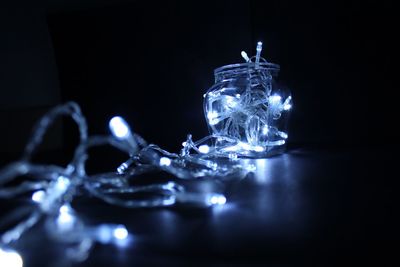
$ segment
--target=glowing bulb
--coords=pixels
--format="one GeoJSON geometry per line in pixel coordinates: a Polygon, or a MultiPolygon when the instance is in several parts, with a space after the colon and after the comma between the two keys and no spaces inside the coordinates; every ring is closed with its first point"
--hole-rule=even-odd
{"type": "Polygon", "coordinates": [[[262,133],[265,135],[267,135],[269,131],[268,127],[266,124],[262,129],[262,133]]]}
{"type": "Polygon", "coordinates": [[[291,96],[288,96],[284,102],[283,104],[283,108],[285,111],[290,110],[292,106],[291,103],[291,98],[292,100],[291,96]]]}
{"type": "Polygon", "coordinates": [[[67,204],[66,206],[65,204],[61,206],[59,210],[60,213],[63,214],[71,213],[71,209],[67,204]]]}
{"type": "Polygon", "coordinates": [[[55,188],[59,191],[65,192],[70,184],[70,183],[69,179],[63,176],[59,176],[61,177],[57,177],[59,178],[57,179],[55,188]]]}
{"type": "Polygon", "coordinates": [[[257,52],[261,52],[262,48],[262,43],[260,40],[257,44],[256,50],[257,52]]]}
{"type": "Polygon", "coordinates": [[[260,67],[259,66],[260,57],[262,49],[262,42],[259,41],[257,44],[256,51],[256,59],[255,64],[256,62],[256,68],[260,67]]]}
{"type": "Polygon", "coordinates": [[[264,147],[260,146],[256,146],[252,149],[254,149],[254,151],[259,152],[263,152],[264,151],[264,147]]]}
{"type": "Polygon", "coordinates": [[[226,202],[226,197],[224,195],[220,194],[213,194],[209,197],[208,202],[211,205],[224,205],[226,202]]]}
{"type": "Polygon", "coordinates": [[[161,187],[164,189],[169,190],[173,190],[175,186],[175,183],[170,181],[171,182],[169,182],[161,187]]]}
{"type": "Polygon", "coordinates": [[[290,104],[285,104],[283,107],[284,111],[285,109],[286,111],[291,109],[292,105],[290,104]]]}
{"type": "Polygon", "coordinates": [[[45,196],[45,192],[42,190],[41,190],[34,192],[32,195],[32,201],[37,202],[35,203],[40,203],[44,200],[45,196]]]}
{"type": "Polygon", "coordinates": [[[59,214],[57,218],[57,224],[61,231],[62,230],[68,230],[72,229],[73,225],[75,222],[75,218],[70,207],[69,206],[64,204],[64,205],[60,207],[59,212],[59,214]]]}
{"type": "Polygon", "coordinates": [[[245,149],[246,150],[251,150],[251,145],[247,144],[249,143],[240,142],[239,144],[241,148],[245,149]]]}
{"type": "Polygon", "coordinates": [[[207,145],[200,145],[202,146],[198,146],[200,147],[198,148],[201,153],[205,154],[209,153],[210,149],[211,148],[207,145]]]}
{"type": "Polygon", "coordinates": [[[57,219],[58,224],[63,226],[71,224],[74,220],[74,218],[71,214],[67,213],[60,213],[57,219]]]}
{"type": "Polygon", "coordinates": [[[272,104],[276,104],[280,103],[281,99],[281,96],[277,95],[272,95],[274,96],[270,96],[270,101],[272,104]]]}
{"type": "Polygon", "coordinates": [[[289,138],[288,137],[288,134],[284,133],[285,132],[280,132],[280,136],[285,139],[289,138]]]}
{"type": "Polygon", "coordinates": [[[229,96],[224,97],[226,98],[226,105],[231,108],[232,108],[236,107],[238,103],[235,97],[229,96]]]}
{"type": "Polygon", "coordinates": [[[113,230],[113,235],[116,239],[121,240],[123,240],[127,238],[128,236],[128,232],[124,225],[120,225],[113,230]]]}
{"type": "Polygon", "coordinates": [[[241,51],[241,56],[246,60],[244,61],[249,62],[250,60],[250,59],[245,51],[241,51]]]}
{"type": "Polygon", "coordinates": [[[126,163],[122,163],[117,169],[117,171],[119,174],[123,174],[124,171],[129,167],[126,163]]]}
{"type": "Polygon", "coordinates": [[[40,203],[41,209],[47,211],[52,208],[54,204],[57,199],[61,198],[63,194],[67,191],[71,183],[69,179],[63,176],[59,176],[46,191],[46,195],[45,196],[40,203]]]}
{"type": "Polygon", "coordinates": [[[23,260],[21,256],[16,251],[12,250],[5,250],[0,247],[0,260],[1,266],[8,267],[22,267],[23,265],[23,260]]]}
{"type": "Polygon", "coordinates": [[[124,139],[130,136],[131,134],[129,127],[125,120],[121,117],[117,116],[115,117],[114,117],[110,120],[109,125],[110,130],[114,136],[120,139],[124,139]]]}
{"type": "Polygon", "coordinates": [[[210,111],[207,113],[207,117],[209,121],[210,125],[214,125],[218,123],[218,118],[217,120],[218,114],[216,111],[210,111]]]}
{"type": "Polygon", "coordinates": [[[165,157],[161,157],[159,162],[160,166],[170,166],[171,162],[171,160],[169,158],[165,157]]]}

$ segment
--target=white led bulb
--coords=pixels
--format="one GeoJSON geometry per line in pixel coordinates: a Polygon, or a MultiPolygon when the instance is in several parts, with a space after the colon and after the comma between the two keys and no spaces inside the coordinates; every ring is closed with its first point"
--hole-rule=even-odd
{"type": "Polygon", "coordinates": [[[21,256],[16,251],[7,249],[4,249],[0,247],[0,265],[6,267],[22,267],[23,265],[23,260],[21,256]]]}
{"type": "Polygon", "coordinates": [[[111,132],[116,138],[120,139],[124,139],[128,138],[131,134],[131,132],[129,127],[125,120],[123,118],[119,116],[116,116],[112,118],[109,123],[109,127],[111,132]]]}

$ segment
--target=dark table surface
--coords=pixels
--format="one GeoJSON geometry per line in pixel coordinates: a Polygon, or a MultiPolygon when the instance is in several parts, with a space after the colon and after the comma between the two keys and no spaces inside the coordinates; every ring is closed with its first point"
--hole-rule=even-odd
{"type": "MultiPolygon", "coordinates": [[[[226,183],[226,194],[228,202],[224,205],[207,209],[196,209],[187,207],[131,210],[108,205],[94,199],[78,199],[75,206],[81,216],[89,222],[125,223],[133,238],[126,247],[116,247],[109,245],[96,245],[86,262],[73,265],[86,266],[202,265],[232,266],[256,264],[317,266],[373,263],[379,266],[394,266],[396,241],[394,228],[395,202],[397,189],[393,182],[396,175],[391,170],[396,168],[395,149],[369,148],[335,149],[302,149],[291,149],[285,154],[267,159],[249,160],[257,166],[257,172],[242,179],[234,179],[226,183]]],[[[39,225],[24,236],[16,246],[24,258],[25,266],[68,266],[62,255],[64,247],[49,240],[39,225]]]]}

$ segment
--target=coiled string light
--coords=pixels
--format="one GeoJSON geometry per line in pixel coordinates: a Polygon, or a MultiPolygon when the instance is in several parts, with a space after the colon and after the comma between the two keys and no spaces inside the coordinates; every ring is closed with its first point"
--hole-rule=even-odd
{"type": "Polygon", "coordinates": [[[274,65],[269,63],[261,57],[262,43],[258,41],[256,49],[256,56],[249,58],[246,52],[242,50],[241,55],[246,62],[243,64],[234,64],[221,67],[215,71],[217,82],[204,96],[204,104],[207,122],[213,133],[214,148],[212,152],[216,153],[220,156],[228,155],[232,157],[255,157],[266,156],[270,150],[276,147],[284,145],[288,136],[287,133],[279,129],[287,117],[281,118],[283,113],[288,113],[292,105],[292,99],[290,95],[285,98],[272,91],[272,74],[271,70],[274,65]]]}
{"type": "Polygon", "coordinates": [[[204,157],[209,151],[204,151],[204,145],[198,148],[189,135],[180,154],[171,153],[162,149],[155,145],[148,145],[144,139],[137,134],[132,132],[129,126],[122,117],[113,117],[108,124],[112,135],[106,136],[88,136],[86,120],[77,104],[72,101],[63,105],[58,106],[48,112],[36,125],[32,136],[25,148],[21,159],[6,166],[0,170],[0,198],[10,199],[32,193],[31,199],[36,205],[26,218],[0,236],[0,262],[7,262],[8,266],[22,266],[22,259],[17,252],[9,248],[13,243],[19,240],[21,236],[42,218],[46,218],[46,228],[49,235],[56,240],[75,245],[66,253],[71,259],[84,260],[95,242],[119,244],[129,241],[130,235],[125,226],[121,225],[102,224],[97,226],[86,226],[79,217],[72,206],[72,202],[78,191],[87,193],[111,204],[129,208],[150,207],[163,207],[184,204],[206,207],[223,204],[227,201],[223,194],[215,192],[202,193],[189,191],[183,185],[171,180],[165,183],[157,184],[138,185],[132,186],[128,182],[141,174],[153,171],[164,171],[170,174],[171,178],[188,180],[206,177],[225,178],[231,175],[243,174],[254,169],[252,165],[243,165],[231,160],[226,161],[204,157]],[[32,156],[42,141],[47,130],[54,121],[62,115],[70,116],[78,126],[80,134],[80,140],[70,163],[65,167],[53,165],[37,164],[31,162],[32,156]],[[104,145],[110,145],[128,154],[130,158],[125,162],[114,172],[91,175],[86,174],[85,163],[88,157],[88,148],[104,145]],[[140,193],[145,193],[152,197],[146,199],[126,199],[126,195],[134,195],[140,193]],[[17,185],[7,186],[15,183],[17,178],[22,176],[29,176],[30,180],[25,181],[17,185]]]}
{"type": "MultiPolygon", "coordinates": [[[[10,247],[26,232],[44,218],[48,235],[57,241],[72,245],[66,252],[68,259],[82,261],[86,259],[95,242],[106,244],[124,245],[130,242],[132,236],[124,225],[114,224],[86,225],[73,208],[73,199],[80,194],[87,194],[98,198],[109,204],[130,208],[143,208],[166,207],[182,204],[191,206],[206,207],[225,204],[227,200],[222,192],[195,192],[188,189],[183,182],[209,177],[221,181],[234,177],[241,177],[256,170],[254,165],[241,162],[238,157],[245,156],[248,151],[263,152],[266,145],[280,145],[284,140],[260,143],[259,133],[278,136],[282,139],[287,139],[287,134],[268,124],[271,118],[278,119],[283,112],[291,108],[291,96],[282,101],[280,95],[270,95],[268,91],[249,92],[240,96],[229,96],[211,95],[211,101],[222,101],[225,106],[223,113],[208,113],[207,118],[211,125],[227,119],[229,127],[234,129],[245,128],[248,142],[244,142],[225,131],[220,134],[212,134],[194,142],[190,133],[182,144],[181,153],[171,153],[153,144],[149,144],[139,135],[133,132],[126,121],[117,115],[108,122],[111,135],[101,136],[89,136],[86,120],[77,104],[72,102],[55,107],[42,117],[34,128],[33,134],[26,146],[20,160],[9,164],[0,170],[0,198],[7,199],[25,196],[31,192],[31,199],[35,206],[27,212],[21,207],[21,212],[15,211],[3,220],[20,222],[0,236],[0,263],[13,267],[20,267],[24,264],[21,256],[10,247]],[[66,167],[47,164],[36,164],[31,162],[32,156],[41,143],[48,128],[61,116],[70,116],[78,126],[80,139],[72,160],[66,167]],[[129,159],[124,162],[113,172],[88,175],[86,171],[86,163],[89,148],[109,145],[127,154],[129,159]],[[166,183],[154,183],[149,179],[147,184],[132,185],[132,181],[140,175],[161,170],[171,177],[166,183]],[[244,125],[233,117],[242,113],[247,119],[244,125]],[[260,109],[268,111],[255,117],[253,112],[260,109]],[[17,179],[22,176],[30,178],[18,184],[17,179]],[[20,220],[18,213],[26,214],[26,219],[20,220]],[[133,196],[144,194],[148,197],[139,199],[133,196]],[[252,101],[257,93],[257,101],[252,101]]],[[[260,58],[262,43],[257,44],[257,56],[249,58],[243,50],[242,55],[246,62],[254,61],[257,66],[266,59],[260,58]]]]}

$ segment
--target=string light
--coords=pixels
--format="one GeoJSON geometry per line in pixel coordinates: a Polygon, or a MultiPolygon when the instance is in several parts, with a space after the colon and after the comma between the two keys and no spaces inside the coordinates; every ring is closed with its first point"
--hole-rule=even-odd
{"type": "Polygon", "coordinates": [[[272,87],[272,76],[279,70],[279,66],[268,62],[261,56],[262,42],[257,42],[256,56],[249,58],[246,52],[242,51],[241,55],[247,63],[227,65],[215,70],[216,82],[204,96],[204,108],[207,122],[210,127],[212,137],[223,137],[221,141],[217,140],[214,144],[212,151],[220,156],[230,151],[229,158],[242,157],[252,157],[256,158],[263,157],[273,154],[276,148],[284,145],[287,135],[284,128],[286,124],[287,115],[292,106],[292,99],[290,95],[284,98],[280,91],[272,87]]]}
{"type": "MultiPolygon", "coordinates": [[[[22,175],[29,175],[37,178],[36,182],[23,182],[18,187],[1,188],[0,196],[9,198],[19,196],[26,192],[32,192],[31,199],[37,206],[26,219],[1,235],[1,246],[15,242],[42,217],[46,217],[46,228],[50,236],[56,240],[70,244],[76,244],[67,253],[72,258],[79,260],[85,260],[94,242],[111,243],[118,245],[125,244],[130,236],[125,226],[102,224],[98,226],[86,226],[74,210],[71,205],[77,191],[87,193],[99,198],[108,203],[130,208],[145,207],[165,207],[177,204],[182,205],[209,207],[215,205],[223,205],[226,200],[223,194],[206,192],[205,193],[188,191],[185,187],[175,182],[169,181],[165,183],[144,185],[127,186],[127,181],[138,175],[154,169],[166,171],[174,178],[183,179],[192,179],[211,176],[218,178],[239,173],[246,170],[240,164],[232,163],[218,164],[214,161],[203,157],[211,150],[209,146],[203,145],[199,147],[192,140],[190,134],[184,145],[184,153],[178,154],[168,152],[154,145],[149,145],[138,135],[132,132],[124,119],[120,117],[114,117],[109,121],[109,126],[112,136],[88,136],[86,121],[77,105],[71,102],[61,106],[56,107],[50,111],[39,121],[31,138],[26,147],[22,160],[12,163],[0,170],[0,186],[10,182],[22,175]],[[30,158],[41,142],[47,128],[61,115],[71,116],[77,124],[80,132],[80,142],[70,163],[65,167],[49,165],[38,165],[30,162],[30,158]],[[118,167],[116,173],[108,173],[89,176],[85,169],[85,162],[88,156],[87,152],[90,147],[104,145],[105,143],[129,154],[129,159],[118,167]],[[124,194],[135,194],[144,192],[150,195],[149,199],[142,200],[124,198],[124,194]],[[210,201],[210,195],[215,197],[210,201]]],[[[17,263],[15,254],[2,251],[1,258],[13,259],[17,263]]]]}
{"type": "Polygon", "coordinates": [[[205,112],[207,121],[212,130],[212,134],[194,142],[190,133],[182,144],[180,153],[171,153],[153,144],[149,144],[139,135],[132,131],[128,123],[120,116],[112,117],[108,124],[111,135],[102,136],[89,136],[86,121],[77,103],[71,102],[53,108],[37,123],[20,159],[0,169],[0,198],[24,197],[25,193],[30,193],[34,207],[28,216],[0,236],[0,263],[6,266],[19,267],[24,264],[17,251],[6,249],[43,218],[48,235],[55,240],[67,244],[66,257],[83,262],[96,242],[119,245],[127,244],[132,237],[125,225],[115,224],[86,225],[73,207],[77,193],[94,196],[109,204],[130,208],[143,208],[166,207],[177,205],[196,206],[206,208],[214,206],[223,206],[227,200],[221,188],[214,191],[201,192],[195,191],[188,186],[188,181],[212,176],[216,181],[223,181],[230,177],[241,177],[256,170],[255,165],[239,161],[240,156],[249,157],[256,155],[263,155],[272,147],[284,145],[288,135],[277,126],[283,112],[289,111],[292,107],[291,96],[284,98],[277,94],[271,94],[271,74],[265,72],[266,66],[273,66],[261,57],[262,43],[258,42],[255,57],[249,58],[245,52],[240,53],[247,63],[245,73],[248,86],[243,90],[239,90],[231,84],[205,94],[205,112]],[[59,116],[70,116],[78,126],[80,140],[72,159],[66,167],[32,163],[31,159],[43,139],[48,128],[59,116]],[[86,162],[90,147],[109,145],[127,154],[128,159],[113,172],[90,175],[86,171],[86,162]],[[134,184],[136,176],[156,171],[163,171],[169,175],[169,180],[162,183],[134,184]],[[25,181],[15,186],[17,178],[24,175],[32,177],[33,181],[25,181]],[[144,199],[134,197],[144,193],[148,196],[144,199]]]}
{"type": "Polygon", "coordinates": [[[280,103],[281,99],[282,99],[281,96],[277,95],[273,95],[269,97],[269,101],[272,105],[276,105],[280,103]]]}

